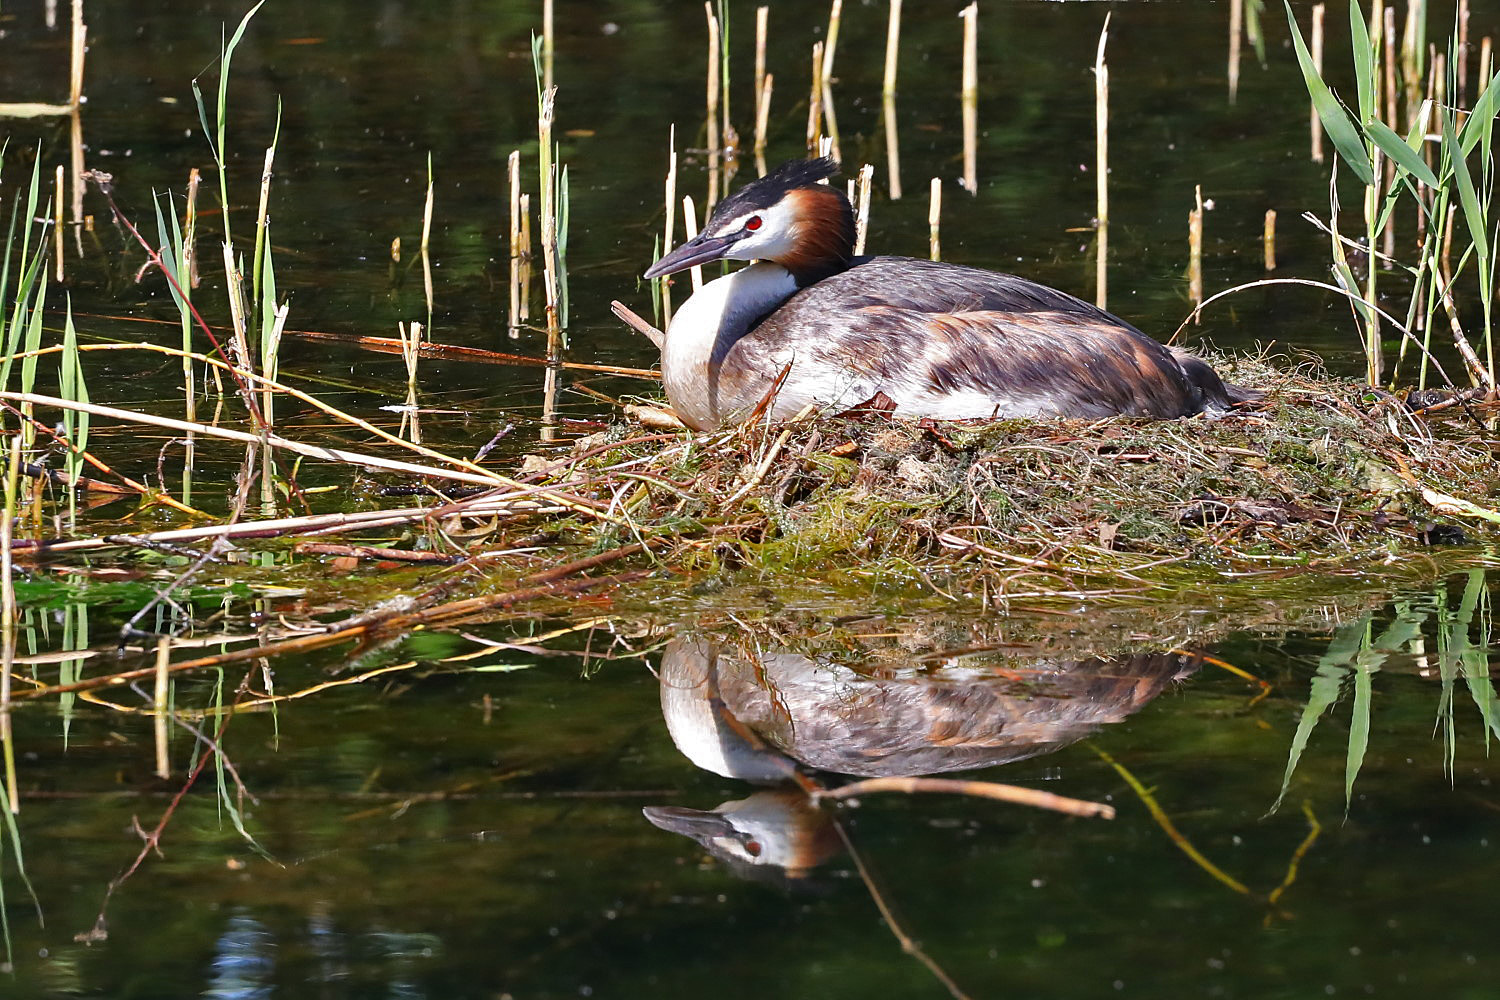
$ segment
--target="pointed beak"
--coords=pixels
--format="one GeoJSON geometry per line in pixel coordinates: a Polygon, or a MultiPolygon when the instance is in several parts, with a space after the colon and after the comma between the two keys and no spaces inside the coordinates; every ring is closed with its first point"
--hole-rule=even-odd
{"type": "Polygon", "coordinates": [[[714,237],[701,234],[661,258],[644,273],[645,278],[652,279],[706,263],[721,259],[735,241],[734,237],[714,237]]]}

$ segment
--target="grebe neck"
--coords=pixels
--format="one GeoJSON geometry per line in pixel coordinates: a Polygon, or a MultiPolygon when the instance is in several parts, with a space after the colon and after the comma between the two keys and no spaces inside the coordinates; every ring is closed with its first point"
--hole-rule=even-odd
{"type": "Polygon", "coordinates": [[[691,425],[705,427],[718,426],[718,368],[730,349],[760,319],[777,308],[799,289],[798,282],[786,268],[768,261],[758,261],[738,271],[709,282],[685,302],[673,316],[662,351],[663,382],[675,409],[691,425]]]}

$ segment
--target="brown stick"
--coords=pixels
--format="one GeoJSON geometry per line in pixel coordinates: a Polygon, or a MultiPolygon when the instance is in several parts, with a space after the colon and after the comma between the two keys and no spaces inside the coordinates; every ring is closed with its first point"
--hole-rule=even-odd
{"type": "Polygon", "coordinates": [[[614,315],[632,329],[648,338],[659,349],[663,347],[665,342],[665,334],[660,330],[630,309],[618,300],[611,300],[611,309],[614,315]]]}
{"type": "Polygon", "coordinates": [[[816,799],[840,799],[881,792],[962,794],[1049,810],[1081,817],[1113,819],[1116,811],[1110,805],[1084,801],[1024,787],[987,782],[932,778],[885,777],[860,781],[834,789],[813,792],[816,799]]]}

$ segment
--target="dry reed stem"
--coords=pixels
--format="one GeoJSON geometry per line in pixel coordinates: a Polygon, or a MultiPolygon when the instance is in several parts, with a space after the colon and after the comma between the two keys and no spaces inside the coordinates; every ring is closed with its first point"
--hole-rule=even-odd
{"type": "Polygon", "coordinates": [[[1277,266],[1275,245],[1276,241],[1276,228],[1277,212],[1273,209],[1267,209],[1265,214],[1263,228],[1263,255],[1264,269],[1269,272],[1275,270],[1277,266]]]}
{"type": "Polygon", "coordinates": [[[1195,185],[1195,206],[1189,213],[1189,263],[1188,268],[1189,298],[1196,305],[1201,304],[1203,297],[1202,261],[1203,243],[1204,204],[1200,185],[1195,185]]]}
{"type": "Polygon", "coordinates": [[[554,9],[554,0],[543,0],[543,44],[542,48],[543,60],[543,90],[553,89],[555,42],[554,9]]]}
{"type": "MultiPolygon", "coordinates": [[[[676,195],[678,167],[678,158],[675,146],[675,122],[669,126],[669,157],[668,168],[664,184],[664,226],[661,252],[663,256],[671,252],[673,245],[677,200],[676,195]]],[[[672,283],[669,277],[664,276],[658,280],[661,292],[662,314],[661,318],[664,327],[670,326],[672,311],[670,291],[672,283]]]]}
{"type": "Polygon", "coordinates": [[[838,38],[841,22],[842,0],[832,0],[827,30],[822,65],[822,80],[825,87],[831,82],[832,78],[838,38]]]}
{"type": "Polygon", "coordinates": [[[930,249],[930,260],[937,261],[941,259],[940,232],[940,224],[942,197],[942,186],[940,177],[933,177],[930,182],[930,196],[928,217],[930,249]]]}
{"type": "Polygon", "coordinates": [[[882,97],[887,100],[895,98],[897,81],[902,0],[889,0],[889,8],[883,78],[882,97]]]}
{"type": "Polygon", "coordinates": [[[1468,67],[1468,55],[1470,20],[1470,0],[1458,0],[1458,6],[1456,15],[1458,34],[1456,49],[1456,77],[1457,87],[1456,102],[1461,106],[1466,103],[1468,67]]]}
{"type": "Polygon", "coordinates": [[[962,107],[963,137],[964,186],[971,194],[977,194],[977,36],[978,4],[975,0],[960,13],[964,26],[961,103],[962,107]]]}
{"type": "Polygon", "coordinates": [[[853,253],[857,256],[864,255],[869,223],[871,191],[874,168],[872,164],[865,164],[859,170],[855,184],[855,193],[856,215],[855,220],[856,236],[853,253]]]}
{"type": "MultiPolygon", "coordinates": [[[[478,474],[460,470],[418,465],[378,456],[292,441],[274,434],[256,434],[203,424],[33,393],[0,391],[0,398],[36,405],[49,406],[184,432],[196,432],[204,436],[255,444],[265,443],[274,448],[336,463],[379,468],[408,474],[488,486],[504,486],[524,488],[523,484],[494,473],[478,474]]],[[[573,501],[562,505],[597,516],[598,512],[573,501]]]]}
{"type": "Polygon", "coordinates": [[[1096,134],[1096,304],[1101,310],[1107,306],[1108,234],[1109,227],[1108,176],[1109,75],[1105,55],[1110,17],[1107,13],[1099,38],[1094,66],[1095,86],[1096,134]]]}
{"type": "Polygon", "coordinates": [[[1228,97],[1231,104],[1236,103],[1241,67],[1241,40],[1243,32],[1243,0],[1230,0],[1230,8],[1227,73],[1228,81],[1228,97]]]}
{"type": "Polygon", "coordinates": [[[761,123],[768,112],[765,107],[766,89],[766,50],[768,38],[768,29],[769,7],[759,5],[756,9],[755,54],[753,84],[755,99],[755,119],[757,123],[755,137],[755,150],[760,151],[764,146],[764,127],[761,123]]]}
{"type": "Polygon", "coordinates": [[[809,156],[817,155],[822,134],[822,96],[823,92],[821,71],[823,46],[821,42],[815,42],[812,48],[812,80],[809,98],[809,108],[807,124],[806,141],[809,156]]]}
{"type": "Polygon", "coordinates": [[[520,150],[513,150],[507,157],[509,223],[508,227],[509,299],[508,330],[511,337],[519,336],[521,283],[520,278],[521,257],[520,236],[520,150]]]}
{"type": "Polygon", "coordinates": [[[721,146],[719,111],[721,80],[721,28],[711,2],[705,0],[704,7],[707,24],[706,129],[710,176],[710,189],[706,203],[710,211],[718,198],[718,174],[721,146]]]}
{"type": "Polygon", "coordinates": [[[530,319],[530,290],[532,275],[533,242],[530,207],[532,198],[529,193],[522,193],[520,200],[521,232],[521,270],[520,319],[524,322],[530,319]]]}
{"type": "MultiPolygon", "coordinates": [[[[699,230],[694,202],[690,195],[685,195],[682,200],[685,242],[689,242],[698,236],[699,230]]],[[[690,270],[691,281],[695,293],[701,289],[704,281],[702,265],[694,265],[690,270]]]]}
{"type": "MultiPolygon", "coordinates": [[[[1321,1],[1312,7],[1311,54],[1317,75],[1323,76],[1323,61],[1326,7],[1321,1]]],[[[1309,118],[1311,159],[1318,163],[1324,163],[1323,138],[1323,131],[1316,107],[1310,105],[1309,118]]]]}
{"type": "Polygon", "coordinates": [[[64,169],[60,164],[55,167],[54,202],[54,216],[53,221],[54,229],[55,279],[60,284],[65,280],[63,192],[64,169]]]}
{"type": "Polygon", "coordinates": [[[248,343],[243,284],[243,278],[235,263],[232,245],[223,242],[222,247],[226,281],[226,293],[230,310],[234,351],[232,369],[241,374],[253,369],[248,343]]]}
{"type": "Polygon", "coordinates": [[[767,129],[774,83],[773,74],[767,73],[759,93],[755,131],[755,151],[758,161],[758,169],[761,176],[765,174],[765,168],[763,163],[767,129]]]}

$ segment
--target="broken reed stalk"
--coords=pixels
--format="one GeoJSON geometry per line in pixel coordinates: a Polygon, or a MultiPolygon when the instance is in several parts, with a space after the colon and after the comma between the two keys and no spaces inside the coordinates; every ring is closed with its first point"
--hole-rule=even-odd
{"type": "MultiPolygon", "coordinates": [[[[685,242],[690,241],[698,235],[698,225],[694,201],[690,195],[685,195],[682,200],[685,242]]],[[[691,280],[695,293],[701,289],[703,284],[703,270],[702,265],[696,265],[690,269],[691,280]]]]}
{"type": "Polygon", "coordinates": [[[1107,298],[1108,229],[1109,225],[1108,184],[1108,112],[1109,78],[1105,55],[1110,15],[1106,14],[1098,43],[1094,67],[1096,116],[1096,306],[1106,308],[1107,298]]]}
{"type": "Polygon", "coordinates": [[[1481,38],[1478,90],[1481,94],[1489,85],[1492,77],[1492,55],[1493,41],[1491,36],[1486,35],[1481,38]]]}
{"type": "Polygon", "coordinates": [[[719,22],[711,3],[705,0],[704,9],[707,22],[707,49],[706,116],[707,148],[709,163],[710,188],[706,204],[710,212],[718,197],[720,149],[719,109],[721,78],[721,31],[719,22]]]}
{"type": "Polygon", "coordinates": [[[890,0],[882,94],[883,117],[888,165],[888,187],[891,200],[899,200],[902,195],[900,176],[898,130],[895,110],[901,11],[902,0],[890,0]]]}
{"type": "Polygon", "coordinates": [[[153,703],[155,748],[156,752],[156,777],[163,779],[171,778],[167,744],[170,677],[169,671],[171,642],[169,638],[163,636],[157,643],[155,666],[155,681],[153,703]]]}
{"type": "MultiPolygon", "coordinates": [[[[190,169],[184,207],[183,240],[182,254],[183,270],[187,277],[182,284],[183,293],[186,297],[190,290],[199,287],[200,276],[198,268],[197,233],[197,202],[201,181],[201,171],[195,167],[190,169]]],[[[184,317],[183,321],[185,330],[190,334],[191,326],[189,317],[184,317]]]]}
{"type": "Polygon", "coordinates": [[[232,246],[227,241],[222,244],[226,281],[226,290],[232,323],[233,366],[241,372],[251,369],[246,324],[243,279],[235,263],[232,246]]]}
{"type": "Polygon", "coordinates": [[[930,198],[928,218],[930,237],[930,260],[937,261],[941,259],[940,236],[940,223],[942,196],[942,186],[940,177],[933,177],[930,182],[930,198]]]}
{"type": "Polygon", "coordinates": [[[13,533],[18,497],[18,472],[21,462],[21,436],[17,435],[10,438],[4,470],[4,502],[3,521],[0,525],[0,648],[0,711],[0,750],[4,759],[4,776],[8,810],[14,815],[19,812],[19,797],[17,785],[12,720],[12,669],[14,660],[16,633],[16,602],[14,588],[12,551],[13,533]]]}
{"type": "Polygon", "coordinates": [[[1265,215],[1263,229],[1263,249],[1264,269],[1269,272],[1277,269],[1275,248],[1277,211],[1273,209],[1267,209],[1265,215]]]}
{"type": "Polygon", "coordinates": [[[1228,97],[1231,104],[1236,103],[1241,64],[1241,39],[1243,32],[1243,0],[1231,0],[1230,6],[1227,76],[1228,80],[1228,97]]]}
{"type": "Polygon", "coordinates": [[[508,330],[511,337],[519,337],[520,313],[520,278],[521,256],[520,237],[521,233],[520,216],[520,150],[512,150],[507,159],[509,222],[508,231],[509,279],[509,299],[508,330]]]}
{"type": "Polygon", "coordinates": [[[1189,231],[1190,253],[1188,270],[1189,290],[1189,298],[1196,306],[1202,303],[1203,295],[1202,264],[1203,224],[1204,205],[1200,185],[1195,185],[1195,207],[1189,212],[1189,231]]]}
{"type": "Polygon", "coordinates": [[[962,106],[963,137],[964,186],[971,194],[977,194],[977,31],[978,5],[976,0],[961,12],[960,16],[964,22],[964,31],[961,102],[962,106]]]}
{"type": "Polygon", "coordinates": [[[823,46],[821,42],[815,42],[812,48],[812,80],[809,101],[809,108],[806,139],[808,156],[816,156],[819,150],[822,133],[822,76],[823,46]]]}
{"type": "Polygon", "coordinates": [[[856,208],[855,224],[856,235],[853,253],[857,256],[864,255],[869,221],[872,182],[874,167],[870,164],[865,164],[859,170],[855,184],[856,196],[855,200],[856,208]]]}
{"type": "MultiPolygon", "coordinates": [[[[1319,77],[1323,76],[1323,59],[1326,7],[1324,3],[1317,3],[1312,10],[1311,49],[1313,63],[1319,77]]],[[[1311,159],[1318,163],[1324,163],[1323,130],[1315,105],[1309,111],[1311,154],[1311,159]]]]}
{"type": "Polygon", "coordinates": [[[540,146],[541,234],[541,249],[544,266],[545,305],[547,328],[547,355],[550,361],[559,358],[561,350],[560,302],[560,278],[558,272],[557,242],[556,167],[552,154],[552,135],[556,89],[552,87],[543,92],[538,122],[538,130],[540,146]]]}

